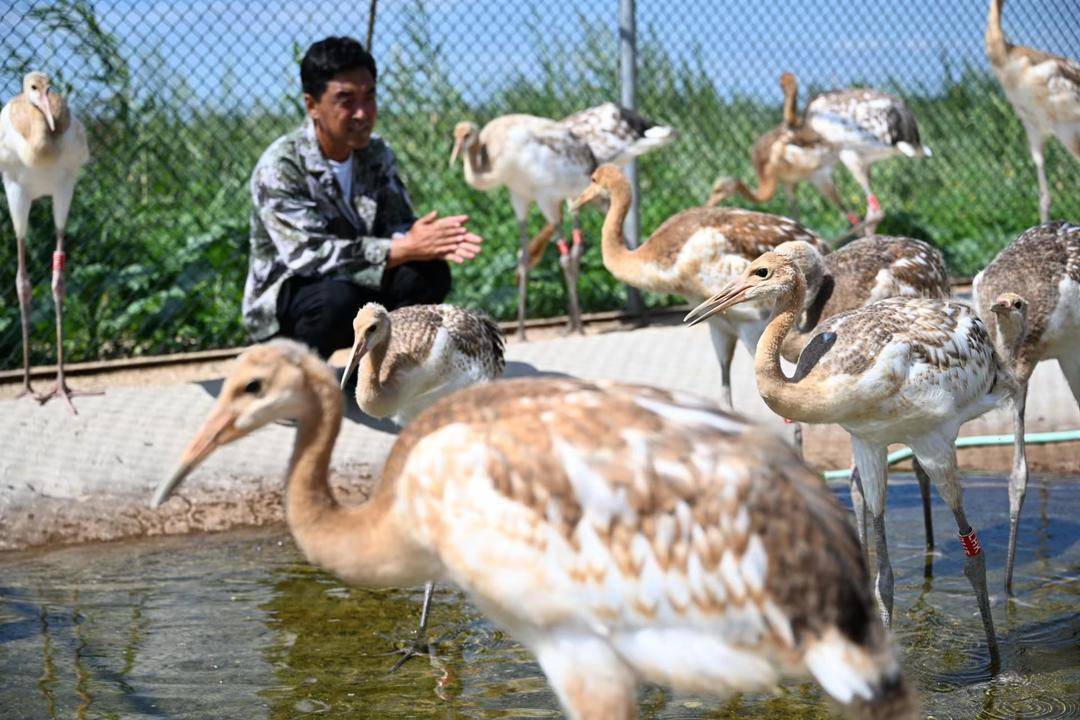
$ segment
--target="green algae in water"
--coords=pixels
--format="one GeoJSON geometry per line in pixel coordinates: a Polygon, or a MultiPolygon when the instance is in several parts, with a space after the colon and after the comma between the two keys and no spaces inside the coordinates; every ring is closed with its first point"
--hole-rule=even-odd
{"type": "MultiPolygon", "coordinates": [[[[418,618],[422,589],[372,591],[350,588],[305,563],[283,529],[162,539],[0,556],[0,719],[15,718],[530,718],[559,717],[557,703],[530,654],[488,622],[454,588],[438,588],[431,620],[431,636],[444,636],[436,660],[414,659],[393,675],[387,672],[397,658],[383,654],[412,637],[418,618]]],[[[895,630],[908,676],[920,687],[925,716],[939,719],[1080,717],[1080,478],[1031,483],[1023,519],[1016,574],[1017,600],[1006,603],[1001,588],[1007,522],[1005,486],[1002,480],[967,482],[966,506],[988,553],[989,579],[1004,669],[996,679],[985,674],[986,653],[973,597],[962,571],[963,560],[947,508],[938,501],[934,516],[938,548],[929,578],[924,576],[921,509],[916,485],[899,477],[889,486],[889,546],[896,573],[895,630]]],[[[724,699],[676,695],[660,687],[643,687],[638,698],[641,718],[779,719],[836,717],[814,683],[787,685],[775,692],[724,699]]]]}

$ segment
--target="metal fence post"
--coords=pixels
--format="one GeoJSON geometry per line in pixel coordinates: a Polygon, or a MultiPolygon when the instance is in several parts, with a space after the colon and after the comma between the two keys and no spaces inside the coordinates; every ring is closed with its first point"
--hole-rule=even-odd
{"type": "MultiPolygon", "coordinates": [[[[636,39],[635,0],[620,0],[619,25],[620,67],[620,101],[622,105],[636,111],[636,39]]],[[[633,201],[624,225],[624,234],[629,247],[633,249],[638,246],[640,229],[638,199],[639,193],[636,160],[632,160],[625,168],[626,176],[631,186],[633,194],[633,201]]],[[[644,310],[644,304],[640,292],[635,288],[627,285],[627,310],[634,314],[641,315],[644,310]]]]}

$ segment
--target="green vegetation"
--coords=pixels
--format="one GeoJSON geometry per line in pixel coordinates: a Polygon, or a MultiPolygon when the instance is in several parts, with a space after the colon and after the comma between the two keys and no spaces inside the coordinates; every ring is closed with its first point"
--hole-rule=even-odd
{"type": "MultiPolygon", "coordinates": [[[[196,103],[184,80],[159,68],[150,94],[134,93],[126,59],[84,0],[58,0],[31,11],[35,21],[66,41],[80,62],[49,69],[59,90],[71,85],[91,142],[92,162],[82,172],[68,229],[70,254],[65,324],[68,360],[75,361],[222,347],[246,342],[238,311],[247,267],[248,176],[259,154],[275,137],[299,124],[303,114],[297,97],[262,99],[240,111],[196,103]]],[[[617,96],[617,41],[607,26],[587,25],[572,49],[549,36],[536,43],[538,73],[512,77],[480,103],[471,103],[447,81],[441,49],[426,34],[427,20],[420,5],[405,37],[395,37],[395,51],[381,56],[380,131],[392,143],[418,211],[471,214],[473,228],[488,240],[477,262],[455,268],[454,302],[483,309],[501,320],[513,317],[515,306],[514,266],[517,232],[505,191],[482,195],[464,184],[460,167],[447,167],[452,126],[465,117],[481,122],[510,111],[557,117],[617,96]]],[[[889,216],[879,231],[928,238],[945,252],[954,274],[972,275],[1021,230],[1037,223],[1037,190],[1023,130],[993,78],[982,66],[950,70],[943,90],[932,95],[897,81],[883,87],[909,99],[934,158],[919,162],[897,158],[875,166],[875,187],[889,216]]],[[[723,79],[698,51],[687,61],[676,61],[646,32],[640,43],[639,104],[645,114],[680,129],[680,140],[640,162],[643,232],[648,233],[672,213],[701,202],[717,174],[733,174],[752,179],[747,150],[757,135],[779,123],[779,88],[775,105],[720,94],[723,79]]],[[[49,270],[53,244],[49,202],[40,200],[32,211],[28,261],[34,287],[31,346],[33,363],[52,362],[54,335],[49,270]]],[[[0,368],[16,368],[21,361],[18,307],[14,291],[15,243],[4,205],[0,227],[0,368]]],[[[580,292],[584,310],[621,308],[625,292],[602,267],[599,250],[600,213],[587,209],[583,215],[587,242],[580,292]]],[[[1053,141],[1048,148],[1047,168],[1058,217],[1080,218],[1080,167],[1053,141]]],[[[563,282],[552,253],[531,277],[530,316],[551,316],[565,311],[563,282]]],[[[803,222],[828,237],[840,234],[845,221],[806,186],[798,191],[803,222]]],[[[841,193],[852,206],[862,208],[861,192],[843,169],[837,170],[841,193]]],[[[7,47],[4,76],[21,76],[30,61],[7,47]]],[[[764,210],[785,213],[788,207],[781,192],[764,210]]],[[[650,306],[670,302],[672,298],[648,297],[650,306]]],[[[534,210],[531,227],[538,230],[542,221],[534,210]]]]}

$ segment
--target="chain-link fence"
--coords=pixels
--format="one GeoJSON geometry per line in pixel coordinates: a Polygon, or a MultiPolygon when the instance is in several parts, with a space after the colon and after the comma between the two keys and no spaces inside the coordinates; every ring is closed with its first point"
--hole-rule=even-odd
{"type": "MultiPolygon", "coordinates": [[[[302,120],[297,63],[308,43],[332,33],[364,37],[369,3],[118,0],[16,1],[0,11],[3,98],[15,96],[26,69],[45,69],[87,127],[93,161],[82,171],[68,228],[67,359],[75,361],[229,346],[246,342],[238,311],[247,264],[250,171],[264,147],[302,120]]],[[[863,84],[902,95],[913,109],[933,158],[918,162],[897,158],[876,165],[873,185],[889,216],[879,231],[925,237],[942,248],[956,274],[972,274],[1021,229],[1037,222],[1037,189],[1023,130],[989,71],[982,46],[987,4],[978,0],[748,3],[703,0],[638,0],[638,105],[642,114],[678,128],[679,140],[639,162],[645,235],[676,210],[701,203],[718,174],[754,179],[747,152],[754,139],[781,122],[778,75],[787,69],[799,75],[801,104],[816,90],[863,84]]],[[[380,66],[380,133],[392,143],[418,211],[465,212],[488,243],[481,259],[456,269],[453,300],[508,319],[514,315],[516,228],[505,192],[478,194],[447,164],[453,124],[517,111],[556,118],[618,96],[618,3],[586,0],[386,0],[378,5],[373,49],[380,66]]],[[[1005,8],[1005,32],[1010,41],[1068,56],[1080,50],[1080,11],[1073,0],[1016,1],[1005,8]]],[[[51,363],[54,351],[49,259],[53,246],[49,201],[38,201],[32,214],[28,261],[34,292],[31,319],[32,362],[51,363]]],[[[0,369],[21,364],[14,235],[6,218],[0,226],[0,369]]],[[[581,295],[585,311],[621,307],[623,291],[601,265],[598,246],[599,213],[587,212],[581,295]]],[[[1046,162],[1057,217],[1080,219],[1080,166],[1051,141],[1046,162]]],[[[530,315],[560,314],[566,297],[555,261],[549,257],[533,276],[530,315]]],[[[808,187],[797,194],[803,222],[827,236],[841,233],[845,220],[808,187]]],[[[849,206],[863,208],[862,193],[844,169],[837,169],[840,192],[849,206]]],[[[763,208],[787,213],[782,192],[763,208]]]]}

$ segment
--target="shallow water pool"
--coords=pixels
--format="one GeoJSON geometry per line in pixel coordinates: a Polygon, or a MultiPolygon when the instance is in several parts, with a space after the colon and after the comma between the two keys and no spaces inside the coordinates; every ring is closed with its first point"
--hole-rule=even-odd
{"type": "MultiPolygon", "coordinates": [[[[485,718],[558,717],[557,703],[528,652],[484,620],[459,592],[442,587],[436,594],[430,634],[444,637],[436,660],[416,659],[389,675],[395,659],[381,654],[412,635],[423,589],[374,592],[349,588],[306,564],[283,528],[0,555],[0,718],[485,718]]],[[[902,473],[889,483],[888,528],[896,578],[895,627],[907,673],[920,687],[925,716],[940,718],[1080,718],[1080,478],[1032,478],[1024,511],[1015,577],[1016,599],[1007,603],[1002,591],[1008,496],[1002,479],[969,477],[965,483],[968,514],[986,549],[994,614],[1003,656],[1003,671],[993,679],[983,670],[988,660],[973,594],[962,572],[963,557],[949,510],[935,497],[934,515],[938,552],[926,577],[918,486],[902,473]]],[[[833,718],[814,684],[788,685],[774,694],[746,695],[721,701],[705,697],[677,696],[659,688],[642,689],[640,704],[642,718],[833,718]]]]}

